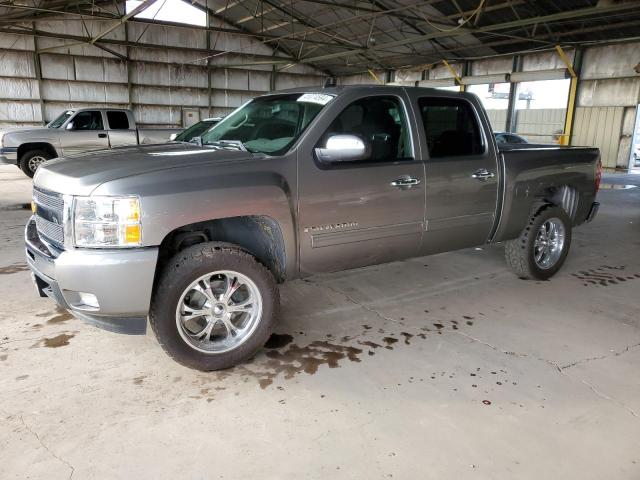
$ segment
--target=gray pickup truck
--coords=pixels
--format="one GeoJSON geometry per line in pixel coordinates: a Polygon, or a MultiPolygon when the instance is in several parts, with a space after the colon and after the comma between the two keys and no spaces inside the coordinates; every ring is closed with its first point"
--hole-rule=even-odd
{"type": "Polygon", "coordinates": [[[202,145],[178,143],[97,152],[75,158],[54,160],[40,167],[34,179],[33,215],[26,228],[26,255],[40,295],[50,297],[82,319],[112,331],[144,334],[148,318],[160,344],[178,362],[197,369],[212,370],[229,367],[251,357],[267,340],[278,316],[278,283],[322,272],[336,271],[504,241],[507,261],[520,278],[547,279],[557,272],[568,254],[573,227],[594,218],[601,171],[598,149],[508,145],[499,151],[486,115],[476,95],[417,88],[369,86],[284,90],[260,96],[239,108],[202,136],[202,145]]]}
{"type": "Polygon", "coordinates": [[[84,153],[90,151],[131,145],[169,142],[171,134],[181,133],[181,129],[138,129],[131,110],[111,108],[86,108],[84,109],[66,110],[44,128],[28,129],[17,129],[0,132],[0,163],[17,165],[27,175],[31,178],[42,163],[52,158],[84,153]]]}

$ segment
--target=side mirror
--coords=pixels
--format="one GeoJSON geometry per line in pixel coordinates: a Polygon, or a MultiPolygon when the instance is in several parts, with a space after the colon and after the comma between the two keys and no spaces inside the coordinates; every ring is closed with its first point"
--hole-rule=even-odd
{"type": "Polygon", "coordinates": [[[75,122],[71,121],[66,125],[65,129],[68,130],[73,130],[74,128],[74,123],[75,122]]]}
{"type": "Polygon", "coordinates": [[[333,163],[334,162],[352,162],[364,160],[370,158],[371,152],[371,147],[367,144],[359,137],[355,135],[341,134],[330,136],[327,140],[325,148],[316,148],[315,151],[317,156],[321,161],[333,163]]]}
{"type": "Polygon", "coordinates": [[[169,138],[169,141],[174,141],[178,134],[176,133],[172,133],[169,138]]]}
{"type": "Polygon", "coordinates": [[[198,136],[194,137],[188,142],[190,143],[197,144],[195,145],[201,146],[203,145],[202,141],[202,137],[198,136]]]}

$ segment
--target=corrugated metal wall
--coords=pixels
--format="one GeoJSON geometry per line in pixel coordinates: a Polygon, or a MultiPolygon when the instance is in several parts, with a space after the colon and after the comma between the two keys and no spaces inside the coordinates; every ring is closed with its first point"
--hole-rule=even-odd
{"type": "Polygon", "coordinates": [[[516,124],[515,132],[525,137],[532,143],[557,143],[553,136],[554,133],[563,131],[564,126],[566,109],[521,109],[516,111],[515,126],[516,124]]]}
{"type": "Polygon", "coordinates": [[[620,147],[620,140],[622,132],[622,126],[624,115],[624,107],[577,107],[576,112],[573,139],[572,143],[575,145],[582,145],[595,146],[600,149],[603,166],[609,168],[615,168],[618,163],[618,154],[620,147]]]}
{"type": "MultiPolygon", "coordinates": [[[[272,81],[271,65],[249,65],[237,68],[216,68],[216,64],[241,64],[276,55],[269,47],[250,37],[211,32],[201,29],[129,22],[110,33],[105,38],[118,41],[138,39],[145,47],[129,47],[109,43],[109,48],[131,61],[125,61],[90,44],[65,46],[76,42],[57,39],[0,33],[0,127],[38,125],[51,120],[68,108],[94,106],[131,107],[141,126],[182,126],[182,108],[199,109],[200,117],[224,115],[254,96],[269,91],[272,81]],[[219,53],[208,59],[207,36],[209,45],[219,53]],[[41,71],[41,81],[37,76],[38,57],[41,71]]],[[[325,75],[307,66],[291,66],[275,75],[275,88],[280,89],[311,85],[322,85],[325,75]]],[[[35,28],[39,30],[86,37],[104,30],[104,22],[85,22],[87,32],[82,22],[36,22],[35,28]]]]}

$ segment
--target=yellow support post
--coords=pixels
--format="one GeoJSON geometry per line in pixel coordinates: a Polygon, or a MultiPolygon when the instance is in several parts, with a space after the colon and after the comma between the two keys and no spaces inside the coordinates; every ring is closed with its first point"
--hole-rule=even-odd
{"type": "Polygon", "coordinates": [[[369,69],[368,68],[368,72],[373,79],[379,84],[383,84],[383,83],[380,79],[375,73],[373,70],[369,69]]]}
{"type": "Polygon", "coordinates": [[[573,120],[577,90],[578,77],[571,62],[560,45],[556,45],[556,51],[567,67],[571,77],[570,82],[569,96],[565,121],[564,131],[560,138],[560,145],[569,145],[573,124],[573,120]]]}
{"type": "Polygon", "coordinates": [[[461,79],[454,68],[446,61],[448,60],[443,59],[442,62],[448,69],[450,71],[456,82],[459,86],[459,91],[463,92],[465,87],[461,79]]]}

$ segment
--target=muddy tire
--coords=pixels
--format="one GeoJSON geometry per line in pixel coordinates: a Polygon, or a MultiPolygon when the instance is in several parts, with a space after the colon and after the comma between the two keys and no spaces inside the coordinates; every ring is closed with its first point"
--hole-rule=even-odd
{"type": "Polygon", "coordinates": [[[25,174],[31,178],[33,178],[38,167],[43,163],[48,160],[52,158],[50,154],[42,150],[31,150],[23,154],[19,161],[19,167],[25,174]]]}
{"type": "Polygon", "coordinates": [[[251,255],[239,248],[224,246],[214,243],[202,243],[185,249],[172,258],[164,268],[154,293],[150,311],[150,323],[160,345],[175,360],[186,367],[207,371],[229,368],[245,361],[254,355],[268,339],[275,323],[279,306],[279,296],[276,282],[271,272],[251,255]]]}
{"type": "Polygon", "coordinates": [[[505,257],[508,264],[520,279],[530,279],[545,280],[553,276],[562,266],[569,252],[572,234],[571,220],[562,208],[549,205],[544,205],[532,216],[519,238],[505,243],[505,257]]]}

